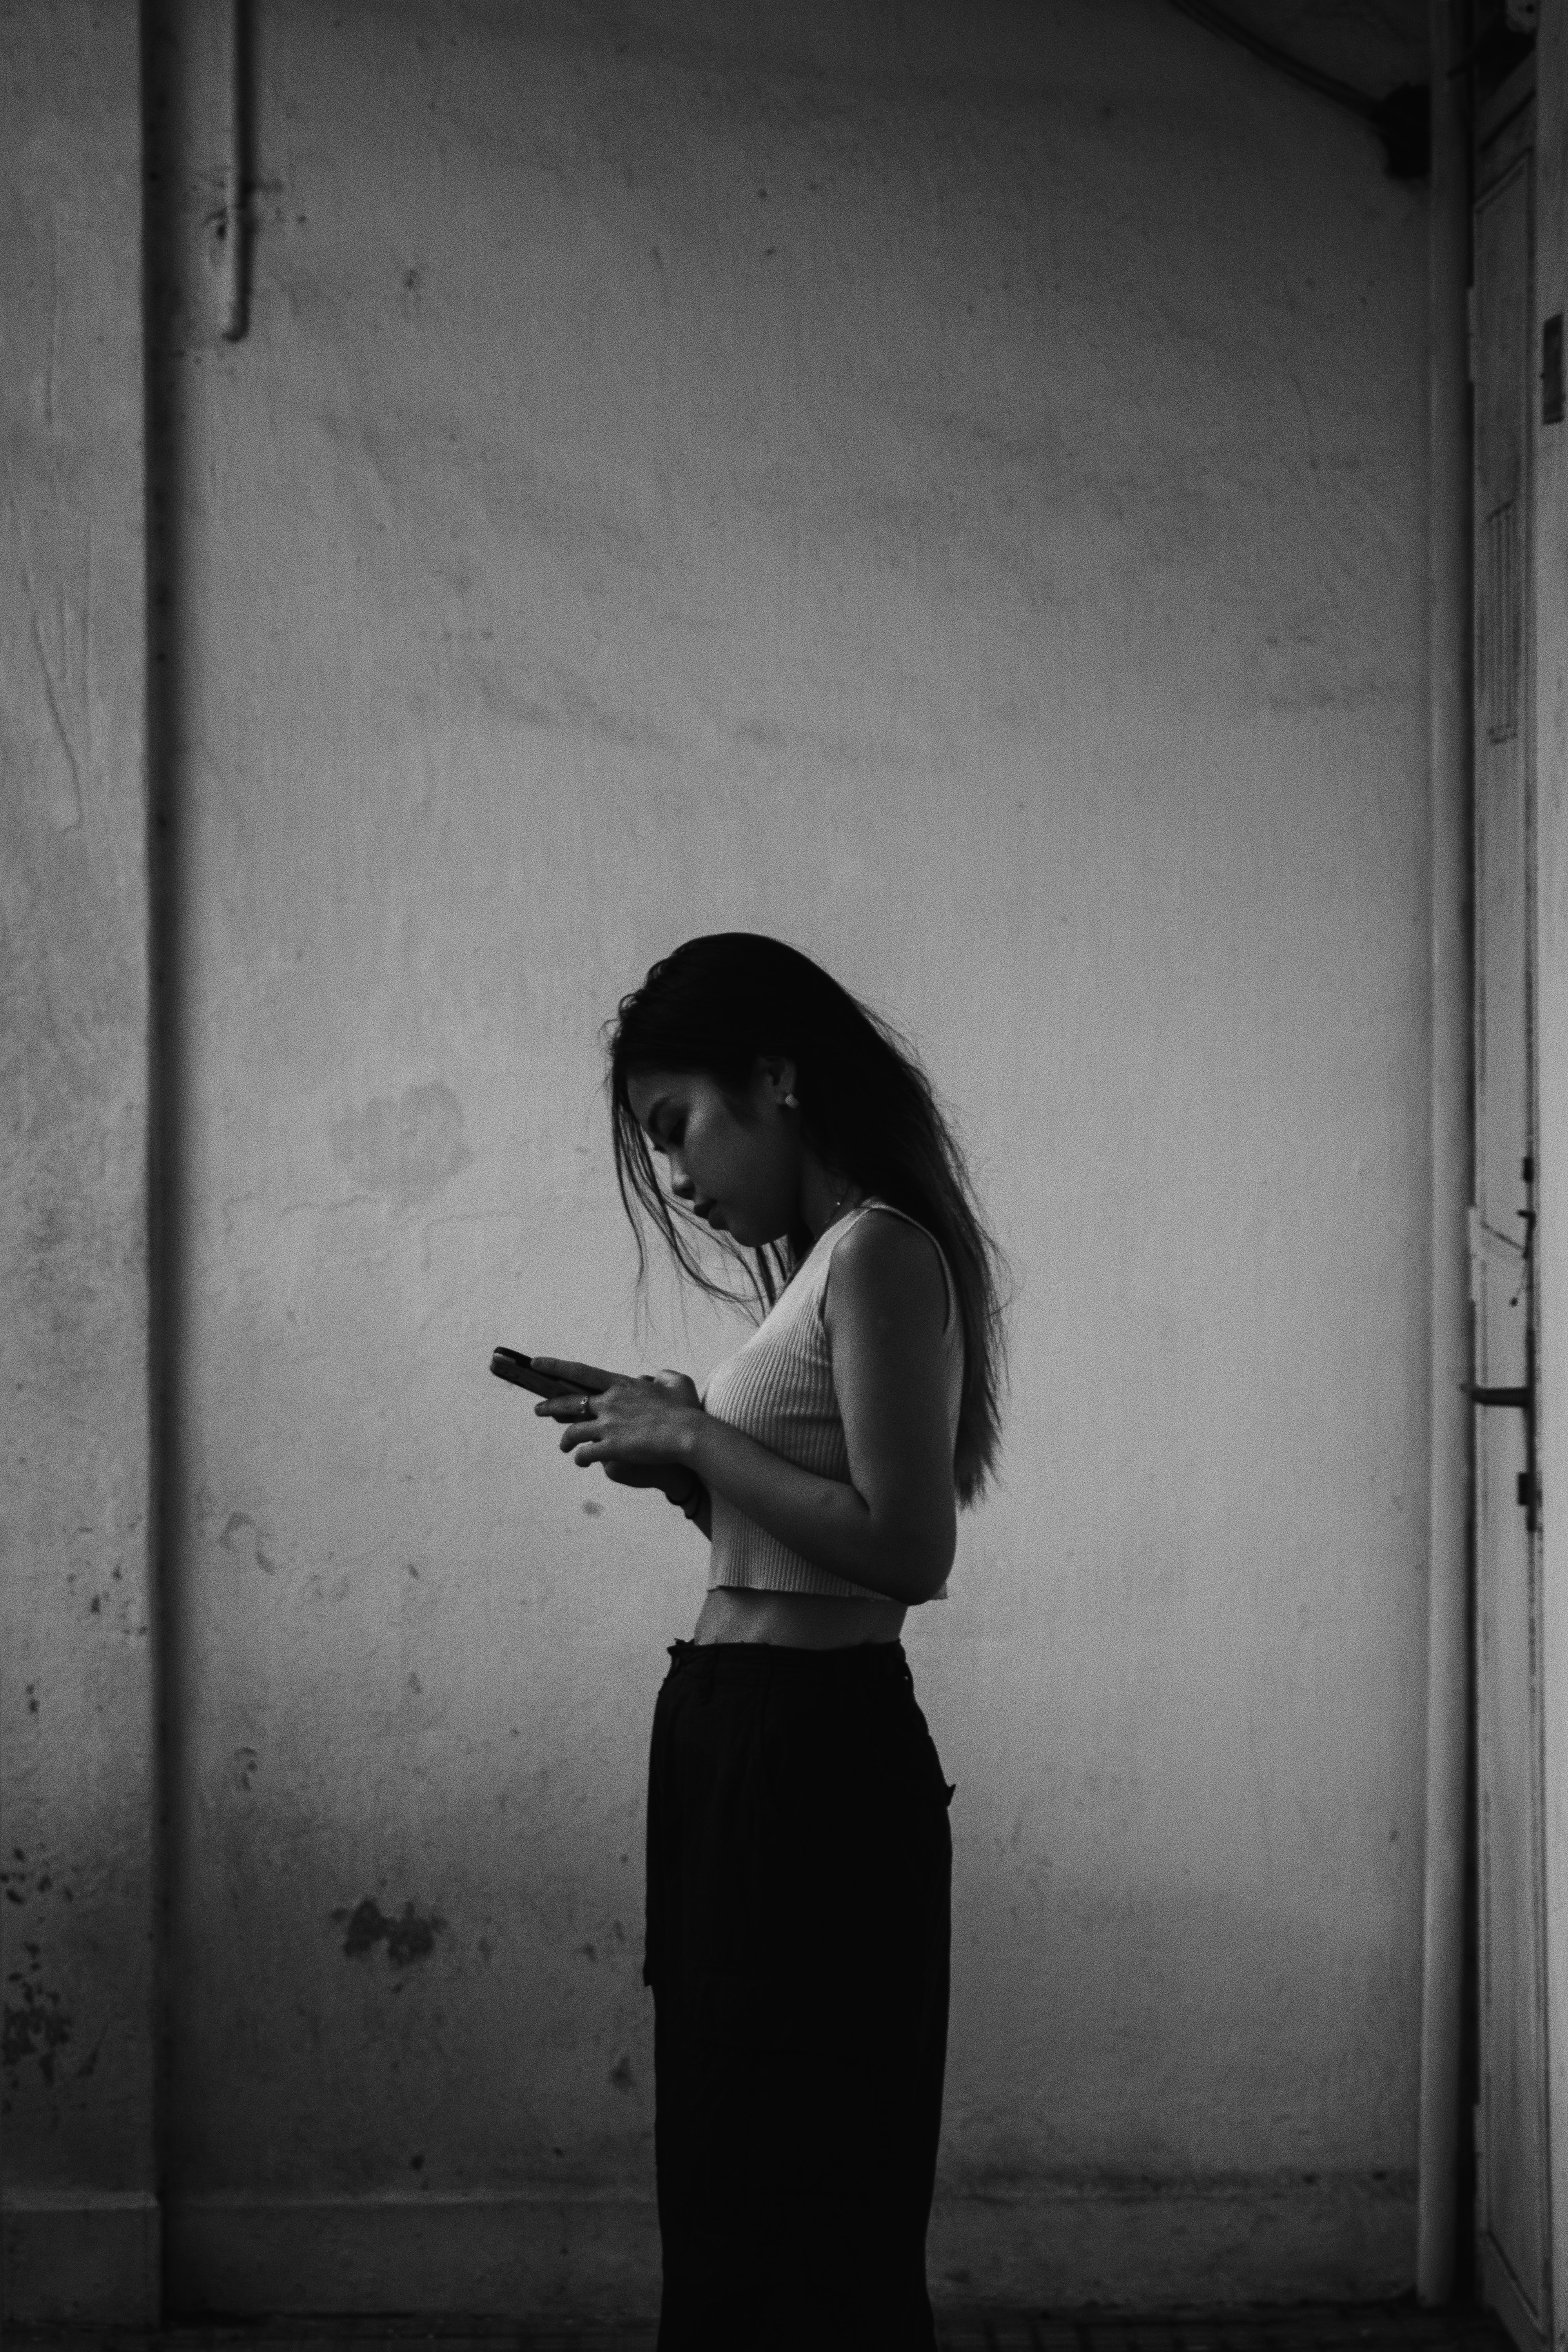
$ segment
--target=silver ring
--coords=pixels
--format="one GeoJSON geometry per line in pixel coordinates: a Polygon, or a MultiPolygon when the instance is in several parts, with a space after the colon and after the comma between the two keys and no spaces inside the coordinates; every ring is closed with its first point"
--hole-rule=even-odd
{"type": "Polygon", "coordinates": [[[592,1398],[587,1394],[584,1395],[581,1411],[578,1416],[580,1420],[594,1418],[595,1409],[592,1398]]]}

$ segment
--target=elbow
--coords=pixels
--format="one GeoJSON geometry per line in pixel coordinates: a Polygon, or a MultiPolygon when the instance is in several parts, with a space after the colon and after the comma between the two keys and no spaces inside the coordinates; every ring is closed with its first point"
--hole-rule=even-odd
{"type": "Polygon", "coordinates": [[[940,1559],[920,1567],[909,1578],[908,1606],[918,1606],[933,1600],[942,1590],[946,1580],[952,1566],[952,1554],[951,1549],[940,1559]]]}
{"type": "Polygon", "coordinates": [[[944,1584],[952,1567],[956,1547],[952,1531],[934,1539],[928,1529],[917,1537],[908,1533],[889,1542],[879,1565],[883,1570],[892,1596],[908,1606],[919,1606],[933,1599],[944,1584]]]}
{"type": "Polygon", "coordinates": [[[939,1593],[952,1567],[956,1549],[956,1512],[951,1506],[945,1510],[903,1494],[884,1497],[854,1497],[855,1526],[850,1541],[835,1546],[836,1558],[822,1558],[819,1564],[872,1588],[906,1607],[921,1605],[939,1593]]]}

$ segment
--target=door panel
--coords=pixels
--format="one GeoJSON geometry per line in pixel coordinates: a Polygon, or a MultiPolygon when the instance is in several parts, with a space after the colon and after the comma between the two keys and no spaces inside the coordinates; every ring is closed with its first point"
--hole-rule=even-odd
{"type": "Polygon", "coordinates": [[[1481,172],[1476,219],[1476,1201],[1473,1265],[1476,1323],[1480,1961],[1479,2233],[1484,2292],[1522,2345],[1545,2344],[1549,2335],[1540,1593],[1531,1422],[1533,1406],[1532,1178],[1534,1154],[1530,904],[1531,772],[1530,599],[1531,154],[1514,124],[1508,156],[1481,172]]]}

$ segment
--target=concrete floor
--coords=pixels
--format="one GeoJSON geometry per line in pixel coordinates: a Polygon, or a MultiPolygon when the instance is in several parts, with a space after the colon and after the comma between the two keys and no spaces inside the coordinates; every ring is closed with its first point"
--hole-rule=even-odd
{"type": "MultiPolygon", "coordinates": [[[[1400,2304],[1368,2307],[1268,2308],[1203,2314],[1109,2315],[1103,2311],[1038,2313],[979,2309],[945,2311],[938,2315],[942,2352],[1513,2352],[1493,2316],[1463,2308],[1434,2313],[1400,2304]]],[[[647,2320],[611,2325],[546,2321],[300,2318],[279,2318],[238,2326],[174,2326],[154,2336],[124,2332],[7,2330],[11,2352],[654,2352],[656,2326],[647,2320]]]]}

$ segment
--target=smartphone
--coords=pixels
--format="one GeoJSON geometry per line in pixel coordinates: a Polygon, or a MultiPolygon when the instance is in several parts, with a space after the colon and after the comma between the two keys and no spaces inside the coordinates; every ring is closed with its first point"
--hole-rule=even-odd
{"type": "Polygon", "coordinates": [[[545,1373],[535,1369],[530,1357],[525,1353],[505,1347],[496,1347],[489,1364],[492,1374],[545,1398],[573,1394],[583,1395],[601,1392],[597,1385],[545,1373]]]}

